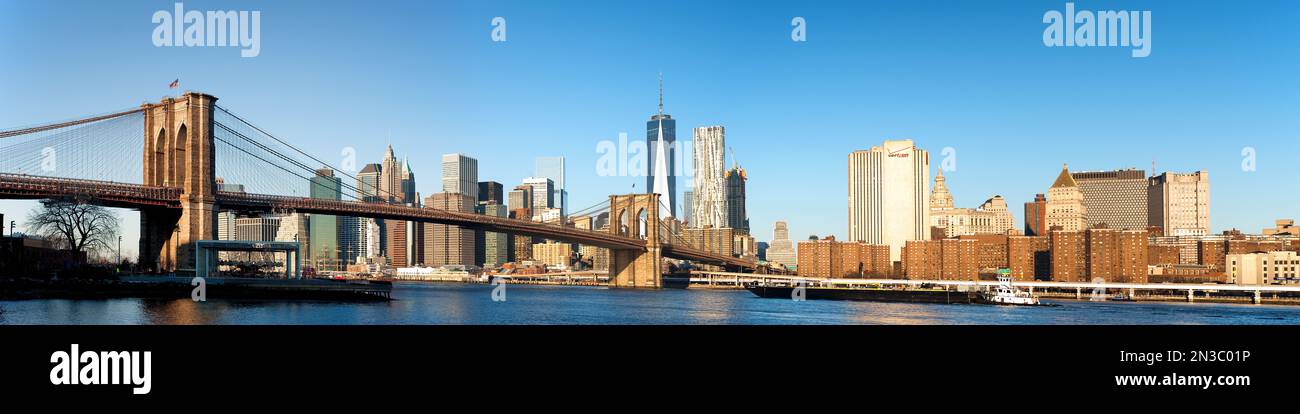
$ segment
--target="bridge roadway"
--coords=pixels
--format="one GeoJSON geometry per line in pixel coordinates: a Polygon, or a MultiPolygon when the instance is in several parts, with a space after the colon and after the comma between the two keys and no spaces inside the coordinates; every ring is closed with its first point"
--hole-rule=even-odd
{"type": "Polygon", "coordinates": [[[137,184],[46,177],[17,174],[0,173],[0,198],[13,199],[40,199],[66,197],[84,197],[94,200],[96,204],[112,207],[131,208],[146,208],[157,207],[180,208],[179,201],[181,192],[179,188],[145,186],[137,184]]]}
{"type": "MultiPolygon", "coordinates": [[[[548,239],[614,249],[646,249],[646,240],[606,232],[470,213],[386,204],[227,192],[217,192],[215,201],[221,209],[242,211],[271,212],[291,211],[305,213],[413,221],[452,225],[479,230],[539,237],[548,239]]],[[[136,184],[0,173],[0,198],[19,199],[39,199],[65,197],[83,197],[105,206],[125,208],[180,208],[181,188],[147,186],[136,184]]],[[[755,267],[754,262],[686,246],[662,243],[663,256],[711,264],[751,269],[755,267]]]]}
{"type": "MultiPolygon", "coordinates": [[[[217,202],[225,209],[264,211],[293,211],[307,213],[414,221],[452,225],[486,231],[534,236],[548,239],[614,249],[646,249],[646,240],[601,231],[580,229],[573,227],[548,224],[531,221],[489,216],[474,213],[386,204],[228,192],[217,192],[217,202]]],[[[754,268],[754,262],[725,255],[714,254],[703,250],[665,242],[661,245],[663,256],[705,263],[748,268],[754,268]]]]}

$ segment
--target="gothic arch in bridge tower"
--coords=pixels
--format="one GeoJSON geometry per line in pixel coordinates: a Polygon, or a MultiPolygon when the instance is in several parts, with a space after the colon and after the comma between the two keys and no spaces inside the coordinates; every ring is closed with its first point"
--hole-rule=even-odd
{"type": "Polygon", "coordinates": [[[216,223],[213,136],[213,114],[216,98],[210,95],[190,92],[178,97],[167,97],[156,103],[142,105],[144,117],[143,184],[147,186],[175,188],[181,191],[175,207],[143,209],[141,213],[140,265],[165,273],[193,271],[195,241],[214,239],[216,223]]]}
{"type": "Polygon", "coordinates": [[[163,171],[165,171],[165,160],[166,154],[162,151],[166,147],[167,131],[166,127],[158,127],[151,142],[147,134],[145,143],[146,147],[144,156],[145,171],[145,177],[158,176],[163,171]]]}
{"type": "Polygon", "coordinates": [[[622,209],[617,212],[618,221],[616,226],[610,226],[616,235],[621,235],[628,236],[630,229],[629,214],[626,209],[622,209]]]}
{"type": "Polygon", "coordinates": [[[647,208],[641,207],[636,215],[638,225],[637,226],[638,231],[635,237],[642,239],[647,239],[647,230],[649,223],[647,208]]]}
{"type": "Polygon", "coordinates": [[[175,175],[170,180],[171,186],[179,186],[190,174],[187,168],[186,146],[188,141],[187,136],[188,128],[182,123],[177,130],[176,141],[171,155],[175,166],[174,171],[175,175]]]}
{"type": "Polygon", "coordinates": [[[658,194],[650,194],[610,195],[610,209],[618,219],[618,224],[609,226],[609,230],[612,234],[630,236],[646,240],[645,248],[625,249],[610,248],[610,276],[615,287],[662,288],[662,257],[660,239],[658,233],[658,194]]]}

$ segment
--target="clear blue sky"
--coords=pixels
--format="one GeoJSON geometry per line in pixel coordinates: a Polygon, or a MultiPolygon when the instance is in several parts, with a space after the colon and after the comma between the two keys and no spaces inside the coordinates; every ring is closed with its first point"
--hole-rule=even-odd
{"type": "MultiPolygon", "coordinates": [[[[153,11],[172,9],[172,2],[0,2],[0,129],[131,107],[171,93],[166,84],[179,77],[182,89],[214,93],[226,107],[326,160],[336,160],[344,147],[355,147],[362,162],[378,162],[389,136],[400,156],[410,156],[422,195],[439,191],[439,154],[459,152],[479,158],[480,178],[513,185],[531,174],[535,156],[566,155],[572,206],[588,206],[645,179],[596,176],[597,144],[624,132],[638,140],[655,108],[657,72],[666,76],[666,110],[677,119],[681,139],[694,127],[719,124],[727,127],[727,143],[749,173],[749,214],[756,234],[765,241],[775,220],[788,220],[793,238],[846,233],[846,154],[889,139],[912,138],[937,160],[944,146],[957,149],[957,170],[945,173],[958,206],[974,207],[993,194],[1005,195],[1020,221],[1022,203],[1048,188],[1064,161],[1074,170],[1149,168],[1154,157],[1160,171],[1210,171],[1214,231],[1236,227],[1255,233],[1276,218],[1300,216],[1295,157],[1300,147],[1300,31],[1300,2],[1286,1],[1209,2],[1205,1],[1076,1],[1079,10],[1152,10],[1153,46],[1149,58],[1131,59],[1128,48],[1047,48],[1042,44],[1044,11],[1065,9],[1065,1],[732,2],[710,1],[604,2],[184,2],[187,10],[262,10],[260,57],[242,59],[235,48],[156,48],[151,41],[153,11]],[[807,20],[807,42],[791,42],[791,19],[799,15],[807,20]],[[491,42],[491,19],[507,18],[507,42],[491,42]],[[1257,149],[1257,172],[1243,172],[1241,150],[1248,145],[1257,149]]],[[[33,203],[0,202],[7,219],[23,216],[33,203]]]]}

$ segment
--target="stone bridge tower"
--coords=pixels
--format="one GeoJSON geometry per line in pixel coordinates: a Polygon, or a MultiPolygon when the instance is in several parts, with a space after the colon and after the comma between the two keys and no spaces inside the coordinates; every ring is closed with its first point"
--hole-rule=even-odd
{"type": "Polygon", "coordinates": [[[612,234],[628,236],[646,240],[646,249],[610,249],[610,258],[609,271],[614,287],[655,288],[662,287],[660,223],[660,208],[659,193],[612,195],[610,201],[611,222],[608,228],[612,234]]]}
{"type": "Polygon", "coordinates": [[[188,92],[181,96],[164,98],[161,102],[143,105],[144,113],[143,185],[181,188],[180,210],[164,208],[141,210],[140,253],[140,265],[162,272],[191,272],[194,268],[196,240],[214,240],[216,223],[215,196],[215,159],[213,137],[213,116],[216,98],[207,94],[188,92]]]}

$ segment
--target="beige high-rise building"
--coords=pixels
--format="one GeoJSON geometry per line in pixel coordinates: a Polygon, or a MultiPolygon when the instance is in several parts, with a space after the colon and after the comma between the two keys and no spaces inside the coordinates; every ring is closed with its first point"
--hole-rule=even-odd
{"type": "Polygon", "coordinates": [[[755,237],[749,234],[737,230],[733,235],[733,244],[732,255],[738,257],[744,258],[752,260],[757,260],[757,241],[755,237]]]}
{"type": "Polygon", "coordinates": [[[710,227],[717,228],[728,227],[728,211],[726,201],[725,138],[725,130],[723,126],[694,127],[693,134],[693,198],[687,201],[692,203],[690,227],[699,228],[710,227]]]}
{"type": "MultiPolygon", "coordinates": [[[[276,239],[277,233],[280,228],[281,217],[275,216],[270,216],[266,217],[245,217],[235,219],[236,227],[236,239],[250,241],[272,241],[276,239]]],[[[301,244],[307,240],[304,233],[301,244]]],[[[299,241],[297,240],[287,240],[290,241],[299,241]]]]}
{"type": "Polygon", "coordinates": [[[591,260],[591,270],[602,271],[608,271],[609,259],[609,249],[601,248],[594,246],[580,245],[579,250],[583,260],[591,260]]]}
{"type": "Polygon", "coordinates": [[[734,247],[736,230],[728,228],[713,228],[688,228],[683,230],[682,235],[682,239],[691,247],[715,254],[722,255],[730,255],[734,253],[734,247]]]}
{"type": "Polygon", "coordinates": [[[448,193],[455,193],[468,195],[477,200],[478,196],[478,178],[477,159],[453,152],[442,156],[442,191],[448,193]]]}
{"type": "Polygon", "coordinates": [[[789,238],[787,223],[783,221],[777,221],[774,226],[773,237],[766,252],[766,261],[774,265],[779,265],[787,267],[797,265],[794,245],[789,238]]]}
{"type": "Polygon", "coordinates": [[[1165,236],[1201,236],[1210,234],[1210,207],[1209,180],[1207,170],[1184,174],[1167,172],[1149,179],[1148,192],[1148,222],[1150,226],[1160,226],[1165,236]]]}
{"type": "Polygon", "coordinates": [[[928,240],[930,223],[929,192],[929,153],[916,147],[912,140],[887,140],[882,145],[850,153],[848,159],[848,240],[890,246],[890,261],[901,261],[901,252],[907,240],[928,240]]]}
{"type": "MultiPolygon", "coordinates": [[[[475,262],[476,241],[473,230],[451,225],[427,223],[423,226],[424,236],[424,259],[426,266],[463,265],[481,265],[475,262]]],[[[426,199],[424,207],[449,211],[466,212],[474,212],[476,203],[474,198],[468,195],[453,193],[436,193],[426,199]]]]}
{"type": "Polygon", "coordinates": [[[1069,232],[1081,231],[1088,229],[1087,209],[1083,202],[1083,195],[1067,167],[1063,165],[1061,173],[1048,191],[1046,209],[1046,224],[1049,230],[1059,226],[1061,230],[1069,232]]]}
{"type": "Polygon", "coordinates": [[[532,245],[532,259],[543,263],[547,266],[560,267],[565,267],[569,266],[569,260],[572,255],[573,251],[571,244],[551,241],[532,245]]]}
{"type": "Polygon", "coordinates": [[[995,234],[1004,235],[1014,228],[1014,218],[1002,196],[996,195],[984,202],[978,209],[962,208],[955,208],[953,198],[946,185],[946,180],[941,169],[936,173],[934,190],[930,197],[930,226],[944,229],[945,237],[950,238],[967,235],[995,234]]]}

